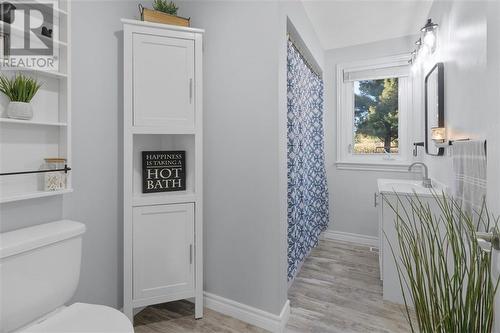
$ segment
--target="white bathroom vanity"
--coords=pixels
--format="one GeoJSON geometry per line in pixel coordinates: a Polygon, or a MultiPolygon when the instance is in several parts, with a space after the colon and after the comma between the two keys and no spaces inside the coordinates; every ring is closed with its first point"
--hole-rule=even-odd
{"type": "Polygon", "coordinates": [[[414,198],[418,198],[425,205],[429,204],[432,211],[437,211],[438,208],[437,203],[433,195],[441,195],[445,189],[442,185],[434,182],[432,188],[424,188],[421,181],[412,180],[390,179],[377,179],[378,191],[375,195],[375,205],[378,209],[379,219],[379,253],[380,277],[383,282],[383,299],[400,304],[404,304],[397,268],[396,261],[399,257],[399,246],[397,234],[395,226],[396,216],[395,208],[403,214],[404,209],[411,213],[411,207],[409,199],[414,198]]]}

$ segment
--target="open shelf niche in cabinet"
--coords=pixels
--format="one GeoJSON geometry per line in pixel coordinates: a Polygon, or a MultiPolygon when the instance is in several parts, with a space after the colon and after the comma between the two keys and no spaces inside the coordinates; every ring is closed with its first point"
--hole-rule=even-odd
{"type": "MultiPolygon", "coordinates": [[[[22,172],[32,170],[44,170],[44,158],[65,158],[67,166],[71,166],[71,98],[70,61],[71,57],[70,38],[70,0],[60,0],[52,1],[36,0],[25,3],[44,5],[44,12],[52,12],[52,39],[54,46],[54,59],[58,64],[57,68],[40,68],[17,65],[12,68],[12,63],[2,61],[0,68],[0,74],[9,77],[21,74],[35,78],[42,84],[40,89],[31,102],[33,109],[33,118],[29,120],[20,120],[7,117],[6,111],[9,100],[4,94],[0,93],[0,161],[1,159],[0,173],[22,172]]],[[[44,173],[32,174],[9,175],[0,177],[0,203],[39,198],[65,194],[72,191],[71,171],[66,176],[66,188],[50,191],[44,191],[44,173]]],[[[12,38],[23,36],[14,19],[13,24],[2,23],[0,29],[5,32],[9,30],[12,38]]],[[[49,37],[36,35],[41,40],[49,37]]],[[[5,56],[6,61],[13,58],[5,56]]]]}
{"type": "Polygon", "coordinates": [[[137,206],[155,204],[166,204],[192,202],[195,198],[196,188],[195,167],[196,169],[195,158],[195,135],[171,134],[134,134],[133,139],[133,205],[137,206]],[[142,151],[186,151],[186,191],[181,191],[150,193],[142,193],[142,151]]]}

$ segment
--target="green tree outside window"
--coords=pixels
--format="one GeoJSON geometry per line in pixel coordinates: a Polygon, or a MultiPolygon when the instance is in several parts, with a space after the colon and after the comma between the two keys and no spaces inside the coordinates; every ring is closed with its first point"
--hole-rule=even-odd
{"type": "Polygon", "coordinates": [[[354,118],[354,153],[360,153],[397,153],[399,148],[398,139],[398,78],[386,78],[388,79],[356,81],[354,88],[355,95],[354,118]]]}

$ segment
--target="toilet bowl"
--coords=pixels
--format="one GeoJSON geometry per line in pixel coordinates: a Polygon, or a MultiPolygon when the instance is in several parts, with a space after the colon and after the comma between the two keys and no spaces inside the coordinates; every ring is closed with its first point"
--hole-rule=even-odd
{"type": "Polygon", "coordinates": [[[16,332],[31,333],[77,333],[128,333],[134,332],[131,322],[123,313],[110,307],[94,304],[76,303],[65,306],[74,294],[77,287],[80,273],[82,236],[85,231],[83,223],[67,220],[62,220],[0,234],[0,289],[2,293],[0,300],[0,333],[16,332]]]}

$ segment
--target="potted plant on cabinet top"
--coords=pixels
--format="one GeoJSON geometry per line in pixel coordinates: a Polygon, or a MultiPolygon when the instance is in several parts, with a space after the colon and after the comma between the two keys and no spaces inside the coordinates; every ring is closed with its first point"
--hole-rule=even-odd
{"type": "Polygon", "coordinates": [[[177,16],[177,12],[179,8],[176,6],[174,2],[165,0],[153,0],[153,10],[145,8],[141,5],[139,5],[141,20],[146,21],[174,25],[190,27],[190,18],[185,18],[177,16]]]}
{"type": "Polygon", "coordinates": [[[11,100],[7,107],[7,116],[10,118],[26,120],[30,120],[33,116],[33,111],[31,103],[32,99],[38,91],[41,85],[36,79],[20,74],[19,74],[11,78],[4,76],[0,76],[0,91],[6,95],[11,100]]]}

